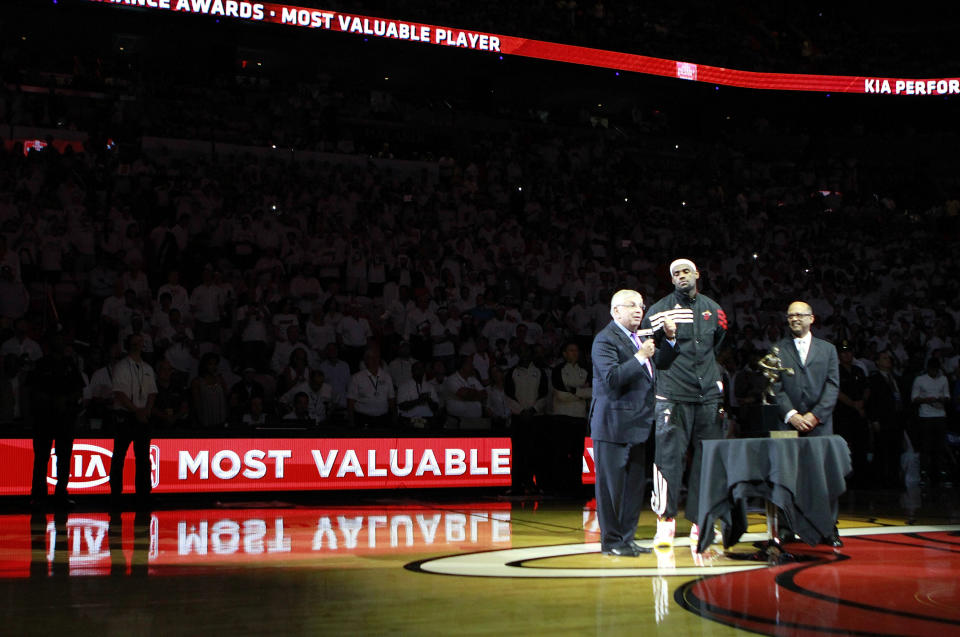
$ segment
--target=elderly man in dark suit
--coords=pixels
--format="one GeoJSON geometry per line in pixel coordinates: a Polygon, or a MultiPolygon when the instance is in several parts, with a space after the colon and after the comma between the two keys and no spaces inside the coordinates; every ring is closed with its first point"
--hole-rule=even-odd
{"type": "MultiPolygon", "coordinates": [[[[780,351],[782,366],[795,370],[793,375],[781,374],[778,382],[774,384],[775,399],[784,429],[795,428],[801,436],[827,436],[833,434],[832,419],[839,392],[840,380],[838,354],[834,344],[812,336],[811,327],[815,319],[810,305],[801,301],[794,301],[787,309],[787,320],[792,336],[781,339],[777,344],[780,351]]],[[[838,548],[843,545],[835,526],[832,535],[821,542],[838,548]]],[[[783,525],[781,535],[786,541],[795,541],[796,537],[783,525]]],[[[834,520],[839,511],[834,511],[834,520]]]]}
{"type": "Polygon", "coordinates": [[[651,550],[640,546],[633,540],[643,500],[645,469],[645,444],[653,428],[655,400],[654,387],[656,367],[668,365],[670,357],[674,357],[676,326],[671,320],[665,325],[661,336],[668,344],[657,348],[654,338],[643,339],[637,331],[643,318],[645,308],[642,296],[634,290],[619,290],[611,300],[612,321],[596,335],[592,348],[593,376],[590,421],[595,458],[597,515],[601,533],[601,550],[604,555],[635,557],[651,550]]]}
{"type": "Polygon", "coordinates": [[[803,435],[824,436],[833,434],[832,418],[839,391],[839,372],[838,355],[834,345],[812,335],[811,327],[815,319],[810,304],[796,300],[787,310],[787,320],[792,336],[781,339],[778,344],[783,367],[795,369],[793,375],[781,374],[779,382],[773,386],[779,413],[785,428],[792,427],[803,435]]]}

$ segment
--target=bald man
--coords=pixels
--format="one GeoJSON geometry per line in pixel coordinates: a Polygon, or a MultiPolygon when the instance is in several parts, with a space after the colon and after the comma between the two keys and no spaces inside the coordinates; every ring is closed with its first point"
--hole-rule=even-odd
{"type": "MultiPolygon", "coordinates": [[[[780,380],[774,385],[775,399],[783,429],[795,429],[802,436],[832,436],[832,414],[838,398],[840,382],[838,355],[834,345],[812,335],[811,328],[815,320],[811,306],[804,301],[795,301],[788,306],[786,317],[791,334],[778,342],[782,367],[794,369],[794,375],[780,374],[780,380]]],[[[843,545],[835,525],[829,537],[822,538],[821,543],[837,548],[843,545]]],[[[785,523],[780,530],[781,537],[796,541],[785,523]]],[[[835,520],[838,513],[837,505],[834,501],[832,514],[835,520]]]]}
{"type": "Polygon", "coordinates": [[[796,370],[793,376],[781,374],[780,380],[774,387],[777,407],[785,429],[791,428],[797,430],[801,435],[818,436],[833,435],[832,414],[838,398],[840,380],[837,350],[833,344],[813,336],[811,330],[815,317],[810,305],[801,301],[795,301],[789,305],[786,316],[791,335],[780,340],[777,344],[780,350],[782,366],[796,370]]]}

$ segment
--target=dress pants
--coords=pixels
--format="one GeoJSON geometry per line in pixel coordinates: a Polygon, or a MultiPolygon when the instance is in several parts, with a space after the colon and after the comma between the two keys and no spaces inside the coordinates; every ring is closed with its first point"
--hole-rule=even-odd
{"type": "Polygon", "coordinates": [[[126,454],[131,444],[133,445],[135,466],[135,487],[137,500],[142,503],[146,502],[149,497],[151,489],[150,433],[149,424],[139,422],[132,413],[122,412],[116,412],[115,417],[114,444],[113,455],[111,460],[110,481],[111,498],[114,505],[118,504],[123,488],[123,474],[126,454]]]}
{"type": "Polygon", "coordinates": [[[645,443],[617,443],[594,440],[594,455],[596,471],[595,491],[597,506],[597,517],[601,532],[601,549],[606,550],[627,545],[634,538],[644,498],[645,460],[645,443]]]}

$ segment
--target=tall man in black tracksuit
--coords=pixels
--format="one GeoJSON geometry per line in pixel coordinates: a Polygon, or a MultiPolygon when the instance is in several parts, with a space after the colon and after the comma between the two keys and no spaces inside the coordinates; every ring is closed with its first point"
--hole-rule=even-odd
{"type": "MultiPolygon", "coordinates": [[[[654,487],[651,504],[658,517],[658,527],[654,545],[672,545],[674,537],[687,449],[693,442],[693,454],[686,505],[686,517],[692,521],[697,520],[701,458],[700,440],[722,438],[722,404],[723,390],[720,367],[716,360],[716,352],[722,343],[727,330],[727,315],[717,303],[697,290],[699,274],[694,263],[687,259],[679,259],[670,264],[671,279],[676,291],[657,302],[649,309],[641,327],[650,329],[657,339],[667,318],[676,323],[676,357],[666,366],[659,369],[656,385],[656,445],[654,471],[654,487]]],[[[690,533],[695,546],[698,530],[695,522],[690,533]]]]}

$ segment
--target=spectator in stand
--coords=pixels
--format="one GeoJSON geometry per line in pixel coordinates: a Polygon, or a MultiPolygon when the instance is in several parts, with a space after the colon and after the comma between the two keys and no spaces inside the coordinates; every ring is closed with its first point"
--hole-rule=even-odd
{"type": "Polygon", "coordinates": [[[198,341],[219,344],[220,340],[220,332],[221,318],[225,303],[223,290],[214,283],[214,270],[213,265],[208,263],[203,267],[201,283],[194,288],[190,296],[190,307],[194,322],[195,333],[198,341]]]}
{"type": "Polygon", "coordinates": [[[186,389],[179,381],[171,364],[165,359],[160,359],[156,364],[156,382],[158,391],[151,417],[151,426],[153,431],[165,431],[185,429],[190,419],[190,401],[186,389]]]}
{"type": "MultiPolygon", "coordinates": [[[[297,300],[297,309],[303,319],[312,314],[314,309],[324,300],[320,297],[323,292],[320,282],[314,274],[315,269],[313,264],[306,263],[290,281],[290,295],[297,300]]],[[[321,347],[314,349],[321,349],[327,343],[323,343],[321,347]]]]}
{"type": "Polygon", "coordinates": [[[581,468],[584,437],[588,434],[587,411],[592,394],[592,379],[589,371],[580,365],[580,351],[576,342],[569,341],[562,350],[563,361],[552,368],[550,382],[553,392],[551,434],[546,445],[550,460],[545,467],[547,480],[560,491],[572,491],[581,481],[581,468]]]}
{"type": "Polygon", "coordinates": [[[481,383],[486,387],[490,382],[490,369],[497,364],[494,357],[490,351],[488,339],[482,336],[477,338],[476,345],[476,351],[471,355],[474,368],[481,383]]]}
{"type": "Polygon", "coordinates": [[[241,418],[241,424],[245,427],[251,429],[264,426],[268,421],[268,417],[264,409],[263,398],[258,396],[254,396],[249,400],[247,405],[241,418]]]}
{"type": "MultiPolygon", "coordinates": [[[[169,316],[172,306],[172,295],[168,292],[164,292],[159,294],[157,302],[153,306],[152,311],[148,322],[152,331],[155,340],[159,337],[160,332],[170,327],[169,316]]],[[[182,310],[180,315],[182,317],[182,310]]]]}
{"type": "Polygon", "coordinates": [[[308,345],[302,341],[300,334],[300,327],[296,324],[289,324],[279,336],[278,340],[274,344],[274,348],[271,360],[270,368],[276,374],[280,374],[290,364],[290,356],[293,351],[298,349],[302,350],[306,353],[308,365],[314,366],[311,361],[313,354],[308,345]]]}
{"type": "Polygon", "coordinates": [[[246,294],[241,296],[236,313],[235,321],[240,338],[240,354],[244,367],[253,367],[258,370],[264,370],[268,369],[269,336],[268,329],[270,314],[266,305],[252,296],[246,294]]]}
{"type": "Polygon", "coordinates": [[[220,356],[214,352],[207,352],[201,356],[199,363],[199,374],[191,383],[191,391],[194,419],[197,426],[202,429],[223,428],[228,424],[229,416],[228,395],[229,389],[225,380],[219,372],[220,356]]]}
{"type": "Polygon", "coordinates": [[[113,382],[115,411],[113,415],[114,443],[110,475],[111,501],[113,508],[119,508],[123,487],[123,472],[127,450],[133,444],[136,468],[135,490],[138,510],[148,506],[151,486],[150,475],[150,420],[157,392],[154,370],[141,358],[142,338],[134,333],[127,341],[127,356],[114,367],[113,382]]]}
{"type": "Polygon", "coordinates": [[[425,364],[420,361],[415,361],[412,366],[411,377],[405,381],[400,383],[397,390],[397,402],[400,422],[401,426],[409,428],[433,428],[439,424],[441,415],[440,402],[432,386],[425,377],[425,364]]]}
{"type": "Polygon", "coordinates": [[[926,373],[917,377],[914,381],[911,392],[911,401],[917,408],[917,418],[907,430],[914,447],[920,454],[922,476],[926,484],[935,486],[949,480],[946,444],[946,407],[950,402],[950,393],[947,379],[942,373],[939,359],[931,357],[926,363],[926,373]]]}
{"type": "Polygon", "coordinates": [[[347,404],[348,422],[355,427],[386,429],[392,426],[396,418],[396,394],[389,373],[382,364],[379,349],[374,346],[368,348],[364,354],[363,361],[360,369],[352,375],[347,392],[347,404]]]}
{"type": "Polygon", "coordinates": [[[0,346],[0,356],[13,355],[17,357],[21,361],[26,363],[39,360],[43,355],[41,347],[34,339],[30,337],[30,323],[25,319],[21,318],[14,323],[14,335],[5,341],[0,346]]]}
{"type": "Polygon", "coordinates": [[[349,368],[345,361],[340,360],[339,355],[339,349],[336,343],[329,343],[324,350],[324,359],[319,363],[318,367],[324,374],[326,380],[332,387],[337,403],[337,407],[341,409],[346,408],[346,397],[351,375],[349,368]]]}
{"type": "Polygon", "coordinates": [[[339,322],[338,327],[338,339],[342,347],[342,355],[352,371],[360,369],[360,362],[373,335],[370,325],[367,319],[361,315],[357,303],[352,303],[347,306],[347,312],[339,322]]]}
{"type": "Polygon", "coordinates": [[[322,307],[318,305],[314,307],[309,319],[306,324],[306,332],[307,342],[311,349],[317,352],[324,352],[328,344],[336,344],[337,336],[336,326],[330,322],[322,307]]]}
{"type": "Polygon", "coordinates": [[[903,435],[908,417],[900,380],[893,372],[893,358],[889,351],[884,350],[877,355],[876,365],[877,369],[868,379],[869,384],[866,402],[866,412],[872,437],[872,458],[870,459],[868,476],[869,484],[888,488],[898,486],[897,473],[889,469],[898,466],[903,445],[903,435]]]}
{"type": "Polygon", "coordinates": [[[853,473],[848,479],[853,486],[862,486],[868,484],[867,456],[870,443],[865,402],[869,399],[869,388],[866,374],[861,367],[854,363],[854,353],[850,342],[844,338],[838,349],[839,375],[840,383],[836,406],[833,413],[834,433],[842,436],[847,442],[850,448],[853,467],[853,473]]]}
{"type": "Polygon", "coordinates": [[[301,391],[294,396],[292,403],[292,411],[283,416],[283,420],[297,421],[303,423],[307,423],[316,424],[310,413],[310,398],[305,392],[301,391]]]}
{"type": "Polygon", "coordinates": [[[491,420],[491,426],[494,431],[503,431],[511,428],[511,421],[513,416],[520,413],[521,409],[518,403],[505,394],[505,375],[502,369],[495,365],[490,368],[489,377],[490,383],[486,386],[487,396],[484,407],[485,413],[491,420]]]}
{"type": "Polygon", "coordinates": [[[104,299],[100,315],[102,323],[104,342],[117,341],[120,328],[129,323],[129,318],[133,311],[132,304],[135,295],[133,291],[129,292],[129,300],[122,280],[118,278],[115,282],[113,295],[104,299]]]}
{"type": "Polygon", "coordinates": [[[459,317],[459,311],[455,309],[450,310],[445,306],[439,306],[437,310],[437,320],[431,324],[432,352],[433,359],[442,361],[447,368],[452,370],[456,357],[456,346],[462,323],[459,317]]]}
{"type": "Polygon", "coordinates": [[[169,315],[170,327],[160,332],[158,339],[157,348],[164,350],[164,356],[172,365],[175,371],[189,377],[194,373],[196,359],[194,355],[195,345],[192,331],[182,321],[178,310],[172,308],[169,315]]]}
{"type": "MultiPolygon", "coordinates": [[[[486,397],[485,389],[476,376],[471,357],[461,355],[459,368],[455,372],[443,380],[443,390],[442,394],[445,398],[445,410],[448,415],[458,419],[477,419],[483,416],[486,397]]],[[[437,360],[434,364],[435,380],[439,379],[439,374],[443,373],[443,364],[437,360]]]]}
{"type": "Polygon", "coordinates": [[[411,356],[411,348],[409,343],[405,341],[401,341],[399,345],[397,355],[387,366],[390,375],[396,387],[412,378],[412,367],[418,361],[411,356]]]}
{"type": "Polygon", "coordinates": [[[514,460],[512,472],[513,492],[529,494],[542,492],[543,488],[535,483],[535,475],[543,479],[544,467],[536,448],[538,441],[541,437],[540,416],[545,414],[549,386],[548,375],[535,364],[531,347],[521,346],[519,352],[519,360],[516,366],[507,373],[505,383],[505,394],[520,406],[520,412],[513,417],[511,433],[514,460]]]}
{"type": "Polygon", "coordinates": [[[278,395],[284,394],[292,387],[298,384],[309,380],[309,374],[310,370],[307,350],[304,348],[293,348],[288,358],[288,365],[277,375],[276,391],[278,395]]]}
{"type": "Polygon", "coordinates": [[[295,401],[301,394],[307,396],[307,415],[310,421],[316,426],[324,425],[328,422],[331,406],[337,402],[330,384],[325,382],[324,373],[319,370],[311,370],[308,382],[301,382],[290,388],[279,400],[282,409],[295,410],[295,401]]]}
{"type": "Polygon", "coordinates": [[[129,325],[121,328],[118,343],[124,343],[131,334],[135,333],[140,334],[143,338],[143,354],[145,359],[149,362],[153,362],[154,347],[153,340],[149,332],[145,330],[144,318],[140,312],[135,312],[131,315],[129,325]]]}

